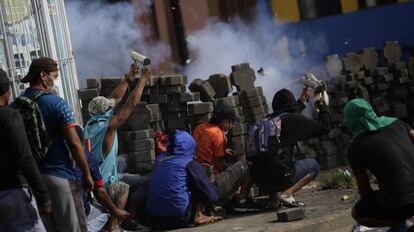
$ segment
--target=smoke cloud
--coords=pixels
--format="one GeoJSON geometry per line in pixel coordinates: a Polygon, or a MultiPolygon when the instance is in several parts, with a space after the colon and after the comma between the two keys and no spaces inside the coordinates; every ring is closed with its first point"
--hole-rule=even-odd
{"type": "Polygon", "coordinates": [[[118,76],[124,73],[128,72],[131,61],[129,54],[132,50],[136,50],[145,55],[146,53],[151,59],[151,63],[154,67],[161,62],[165,57],[169,56],[170,49],[167,45],[159,43],[153,43],[149,44],[145,39],[148,35],[149,31],[148,25],[140,24],[136,19],[150,11],[151,0],[136,0],[131,3],[126,2],[122,2],[114,4],[105,4],[98,1],[69,1],[65,2],[69,26],[76,64],[77,72],[81,86],[85,86],[85,79],[89,77],[118,76]]]}
{"type": "Polygon", "coordinates": [[[293,26],[276,22],[272,15],[263,13],[269,8],[264,1],[259,1],[256,11],[256,18],[251,23],[247,23],[237,18],[227,23],[212,19],[208,23],[206,27],[188,37],[189,48],[194,55],[191,62],[185,69],[185,74],[191,79],[199,78],[206,79],[210,74],[221,73],[228,75],[231,73],[231,65],[246,62],[250,63],[250,65],[256,72],[256,80],[255,85],[263,87],[267,100],[271,101],[275,92],[282,88],[287,88],[293,91],[294,93],[299,94],[303,86],[298,83],[298,79],[306,71],[321,72],[317,67],[321,64],[324,52],[327,50],[325,41],[323,36],[308,32],[300,31],[293,26]],[[265,75],[260,75],[256,71],[263,67],[265,75]]]}

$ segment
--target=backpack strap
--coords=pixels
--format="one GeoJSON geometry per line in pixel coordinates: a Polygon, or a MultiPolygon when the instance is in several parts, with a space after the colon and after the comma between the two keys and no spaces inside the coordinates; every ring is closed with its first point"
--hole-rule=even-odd
{"type": "Polygon", "coordinates": [[[50,95],[51,93],[43,91],[39,91],[39,92],[31,96],[30,99],[33,101],[38,101],[36,100],[43,96],[46,95],[50,95]]]}

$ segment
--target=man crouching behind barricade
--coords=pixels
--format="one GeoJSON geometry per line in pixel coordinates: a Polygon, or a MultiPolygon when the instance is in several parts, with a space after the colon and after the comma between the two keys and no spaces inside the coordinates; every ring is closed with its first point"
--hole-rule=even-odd
{"type": "Polygon", "coordinates": [[[251,173],[252,178],[254,183],[270,194],[275,203],[279,199],[281,203],[288,207],[292,207],[304,205],[295,201],[293,195],[317,176],[319,172],[319,165],[316,160],[312,159],[294,160],[294,155],[296,143],[300,141],[323,135],[329,132],[331,128],[331,118],[329,108],[326,104],[327,100],[322,99],[315,99],[315,106],[319,111],[318,120],[312,120],[299,113],[305,108],[305,103],[310,95],[308,88],[304,88],[300,99],[296,101],[293,93],[286,89],[283,89],[275,93],[272,103],[273,113],[272,117],[260,121],[250,126],[246,144],[246,153],[247,159],[253,163],[251,173]],[[276,193],[280,191],[283,191],[279,197],[276,193]]]}
{"type": "Polygon", "coordinates": [[[215,107],[212,117],[209,122],[202,123],[196,127],[193,133],[193,136],[197,144],[196,160],[204,166],[209,173],[214,184],[218,186],[220,196],[217,205],[223,205],[227,203],[234,197],[235,203],[241,202],[245,202],[249,189],[245,187],[250,183],[249,167],[248,162],[242,160],[232,163],[227,162],[226,157],[230,157],[234,156],[233,151],[227,148],[227,131],[233,127],[235,121],[240,121],[240,118],[237,117],[230,106],[225,103],[218,103],[215,107]],[[236,191],[241,187],[240,194],[235,195],[236,191]]]}
{"type": "Polygon", "coordinates": [[[209,216],[204,215],[201,211],[201,205],[206,206],[218,200],[219,196],[219,192],[217,186],[211,183],[202,165],[194,160],[196,144],[191,135],[184,131],[175,130],[169,136],[169,144],[167,148],[167,152],[157,156],[149,183],[149,189],[147,201],[147,210],[150,215],[155,229],[172,229],[186,226],[190,224],[199,225],[223,219],[221,217],[209,216]]]}

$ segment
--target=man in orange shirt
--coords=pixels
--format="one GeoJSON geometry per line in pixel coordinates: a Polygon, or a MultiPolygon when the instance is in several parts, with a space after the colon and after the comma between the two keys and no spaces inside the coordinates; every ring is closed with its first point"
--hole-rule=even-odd
{"type": "MultiPolygon", "coordinates": [[[[226,136],[227,132],[233,125],[234,121],[238,121],[240,120],[234,113],[231,107],[224,103],[216,105],[213,115],[209,122],[203,123],[196,127],[193,133],[193,136],[197,144],[196,155],[196,160],[205,166],[208,170],[213,172],[210,178],[214,178],[213,182],[218,186],[219,192],[219,199],[218,203],[225,203],[240,186],[249,183],[250,177],[248,173],[249,168],[247,162],[243,160],[238,161],[234,163],[230,163],[226,162],[226,156],[232,156],[234,155],[231,149],[226,148],[227,139],[226,136]]],[[[240,201],[245,201],[249,188],[242,188],[241,192],[237,199],[240,201]]]]}

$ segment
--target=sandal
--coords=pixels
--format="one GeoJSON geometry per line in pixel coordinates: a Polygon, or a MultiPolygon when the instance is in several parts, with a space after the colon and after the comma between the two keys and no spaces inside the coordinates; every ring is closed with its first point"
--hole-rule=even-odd
{"type": "Polygon", "coordinates": [[[212,223],[223,220],[223,217],[217,216],[205,216],[209,218],[205,221],[198,222],[194,221],[194,226],[196,226],[212,223]]]}
{"type": "Polygon", "coordinates": [[[303,203],[298,202],[292,197],[294,196],[282,195],[281,195],[279,199],[280,201],[283,205],[283,206],[291,208],[294,207],[303,207],[306,205],[303,203]]]}

